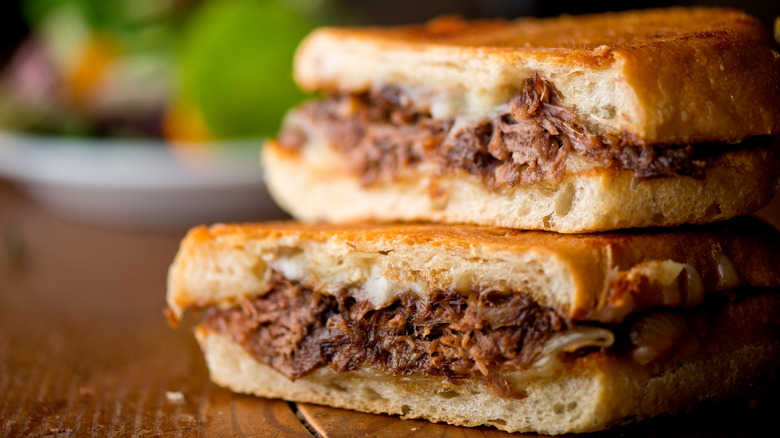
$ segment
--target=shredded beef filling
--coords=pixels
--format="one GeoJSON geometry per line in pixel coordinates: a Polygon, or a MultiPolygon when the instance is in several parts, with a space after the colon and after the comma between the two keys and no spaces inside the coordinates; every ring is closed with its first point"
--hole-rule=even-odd
{"type": "MultiPolygon", "coordinates": [[[[705,161],[694,155],[694,146],[642,146],[629,144],[610,136],[595,135],[577,124],[573,112],[556,104],[560,95],[549,83],[534,74],[511,101],[509,111],[485,122],[457,129],[452,120],[433,119],[428,110],[414,107],[412,100],[397,88],[389,87],[357,95],[338,95],[305,104],[299,109],[324,131],[327,140],[350,157],[349,169],[361,175],[363,185],[369,185],[384,175],[395,177],[402,168],[416,165],[426,159],[438,163],[442,171],[460,169],[482,177],[488,187],[493,190],[549,179],[561,179],[565,173],[565,162],[570,153],[575,152],[601,166],[633,170],[637,178],[644,179],[675,175],[702,177],[705,161]]],[[[306,141],[306,136],[296,127],[288,126],[279,135],[279,142],[284,148],[299,149],[306,141]]]]}
{"type": "Polygon", "coordinates": [[[249,301],[245,299],[232,309],[208,308],[201,324],[209,329],[226,334],[249,351],[257,360],[270,366],[291,379],[303,377],[321,367],[328,366],[338,372],[354,370],[365,364],[383,370],[392,375],[418,374],[444,376],[453,381],[474,377],[484,379],[496,392],[505,396],[515,396],[504,382],[492,378],[500,371],[529,368],[550,336],[569,327],[569,323],[552,309],[541,307],[525,295],[478,291],[468,299],[453,291],[441,291],[425,301],[410,293],[381,309],[373,309],[369,303],[357,302],[343,293],[338,296],[322,295],[276,275],[266,295],[249,301]]]}
{"type": "Polygon", "coordinates": [[[555,344],[552,354],[562,363],[599,351],[616,358],[630,360],[650,370],[670,369],[698,354],[711,354],[702,346],[716,321],[739,312],[755,313],[756,309],[776,305],[771,288],[752,288],[732,294],[712,294],[693,309],[652,309],[632,315],[621,323],[607,327],[591,324],[574,323],[522,294],[474,290],[467,298],[454,291],[440,291],[426,300],[409,293],[382,309],[374,309],[369,303],[356,301],[347,290],[334,296],[312,291],[275,273],[264,296],[251,299],[243,298],[232,308],[208,307],[200,326],[229,337],[244,348],[258,361],[270,366],[291,379],[303,377],[326,365],[338,372],[353,371],[364,365],[391,375],[443,376],[455,384],[466,379],[480,379],[498,397],[523,398],[524,394],[501,377],[513,371],[526,370],[549,363],[550,347],[555,344]],[[611,333],[609,342],[594,341],[593,336],[579,337],[588,329],[611,333]]]}

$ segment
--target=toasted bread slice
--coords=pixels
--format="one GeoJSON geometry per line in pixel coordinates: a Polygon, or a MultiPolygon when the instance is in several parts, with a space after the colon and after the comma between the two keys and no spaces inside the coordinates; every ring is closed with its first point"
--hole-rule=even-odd
{"type": "Polygon", "coordinates": [[[601,231],[628,228],[709,223],[752,213],[771,201],[780,182],[780,148],[774,145],[727,152],[709,160],[703,177],[676,176],[638,181],[630,169],[592,168],[564,176],[561,181],[541,181],[509,187],[499,191],[490,190],[480,176],[461,171],[440,172],[437,166],[418,165],[393,178],[387,178],[365,186],[358,175],[344,168],[345,157],[335,150],[310,143],[305,151],[289,151],[272,140],[266,142],[262,153],[266,182],[273,197],[281,207],[300,220],[345,223],[357,221],[428,221],[455,224],[467,224],[574,233],[601,231]]]}
{"type": "Polygon", "coordinates": [[[169,273],[168,306],[177,318],[185,308],[199,308],[265,294],[274,271],[317,291],[334,294],[349,287],[351,295],[380,309],[410,290],[424,298],[439,291],[454,289],[463,292],[486,288],[530,295],[534,300],[571,318],[614,323],[639,310],[656,306],[695,306],[707,293],[745,286],[780,286],[780,238],[773,228],[756,219],[748,218],[697,228],[573,235],[481,227],[426,225],[333,225],[287,222],[193,228],[184,240],[169,273]],[[626,278],[647,280],[642,289],[616,301],[615,295],[627,292],[619,287],[626,278]]]}
{"type": "Polygon", "coordinates": [[[681,144],[708,141],[737,141],[749,136],[780,133],[780,57],[774,49],[771,33],[757,20],[739,11],[713,8],[674,8],[540,19],[498,20],[469,22],[447,17],[426,24],[391,28],[323,28],[310,35],[299,48],[294,69],[296,81],[307,90],[356,93],[383,86],[397,86],[410,92],[415,100],[425,100],[436,118],[484,117],[511,99],[525,79],[536,72],[560,91],[561,105],[574,111],[578,122],[596,133],[622,136],[637,144],[681,144]]]}

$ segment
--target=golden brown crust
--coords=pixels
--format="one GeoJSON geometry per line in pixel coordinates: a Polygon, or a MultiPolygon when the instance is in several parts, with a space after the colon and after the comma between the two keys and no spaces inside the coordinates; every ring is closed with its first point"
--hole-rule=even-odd
{"type": "Polygon", "coordinates": [[[495,287],[499,285],[532,296],[544,305],[554,307],[574,319],[610,322],[621,320],[631,313],[655,306],[688,307],[699,304],[706,293],[743,286],[780,286],[780,236],[777,231],[754,218],[744,218],[728,222],[692,228],[573,235],[483,227],[427,225],[334,225],[288,222],[200,227],[194,229],[185,237],[169,274],[168,306],[178,315],[184,307],[202,307],[241,296],[263,294],[273,265],[291,272],[306,271],[296,279],[323,291],[370,283],[382,291],[366,290],[366,297],[377,305],[390,301],[403,291],[412,290],[424,295],[467,281],[466,287],[495,287]],[[290,259],[299,264],[290,269],[290,259]],[[460,276],[458,269],[465,269],[468,273],[460,276]],[[408,273],[411,265],[417,274],[408,273]]]}
{"type": "Polygon", "coordinates": [[[564,93],[562,104],[575,110],[579,119],[597,131],[625,135],[637,143],[668,144],[709,141],[735,141],[749,136],[780,133],[780,61],[770,34],[756,19],[735,10],[709,8],[672,8],[593,15],[507,21],[500,20],[467,22],[447,18],[422,25],[388,28],[326,28],[316,31],[302,44],[296,59],[296,80],[306,89],[360,91],[377,84],[389,83],[439,91],[445,88],[470,90],[475,82],[488,89],[488,98],[496,89],[516,87],[536,70],[564,93]],[[577,90],[586,83],[605,84],[601,93],[577,90]],[[357,72],[352,59],[340,49],[360,54],[364,62],[357,72]],[[602,102],[594,107],[594,99],[602,102]]]}
{"type": "Polygon", "coordinates": [[[476,55],[482,53],[532,53],[545,50],[567,57],[573,57],[590,66],[602,65],[608,57],[608,52],[616,50],[654,48],[671,42],[675,43],[714,38],[728,38],[727,35],[761,41],[767,39],[762,25],[758,20],[740,11],[718,8],[678,8],[654,9],[572,16],[568,15],[545,19],[527,18],[510,21],[500,19],[469,21],[450,16],[445,16],[421,25],[410,25],[397,27],[323,28],[318,32],[328,32],[344,38],[364,39],[383,47],[402,47],[426,50],[433,46],[446,49],[459,47],[476,55]]]}

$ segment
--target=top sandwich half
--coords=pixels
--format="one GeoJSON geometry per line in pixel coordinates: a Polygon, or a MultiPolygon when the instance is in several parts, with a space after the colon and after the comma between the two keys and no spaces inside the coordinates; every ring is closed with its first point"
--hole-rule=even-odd
{"type": "Polygon", "coordinates": [[[710,222],[752,212],[770,200],[778,183],[778,159],[771,137],[780,132],[780,56],[768,31],[754,18],[733,10],[702,8],[676,8],[544,19],[465,21],[447,16],[425,24],[391,28],[323,28],[312,33],[299,47],[293,72],[300,87],[324,95],[289,112],[278,139],[269,141],[264,154],[268,183],[276,199],[296,217],[340,222],[351,220],[427,220],[573,232],[631,227],[710,222]]]}
{"type": "Polygon", "coordinates": [[[298,85],[309,91],[358,93],[394,86],[415,106],[429,110],[433,118],[489,117],[505,109],[528,79],[538,74],[556,89],[557,104],[571,111],[579,125],[596,134],[617,136],[637,145],[680,144],[720,141],[736,142],[751,136],[779,133],[780,129],[780,56],[774,51],[771,36],[758,20],[735,10],[703,9],[669,9],[543,19],[468,21],[445,17],[423,25],[392,28],[323,28],[314,33],[299,47],[294,72],[298,85]]]}

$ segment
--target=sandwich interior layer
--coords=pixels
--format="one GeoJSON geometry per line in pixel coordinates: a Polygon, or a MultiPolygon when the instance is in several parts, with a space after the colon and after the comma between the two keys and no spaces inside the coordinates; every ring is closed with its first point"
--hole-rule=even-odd
{"type": "Polygon", "coordinates": [[[323,404],[369,412],[401,415],[405,418],[421,418],[467,426],[490,425],[509,432],[536,432],[550,434],[593,431],[648,418],[664,413],[672,414],[688,410],[701,401],[736,400],[753,395],[771,382],[780,354],[776,319],[769,317],[780,311],[780,300],[776,292],[752,295],[730,303],[712,319],[698,348],[702,352],[677,365],[662,367],[641,366],[632,360],[617,360],[602,350],[572,359],[565,368],[549,377],[531,377],[511,373],[505,377],[522,387],[527,394],[525,398],[495,397],[481,380],[471,379],[453,383],[442,377],[419,375],[394,376],[366,364],[355,371],[340,372],[326,366],[293,381],[256,359],[229,335],[198,327],[196,336],[205,354],[212,380],[234,391],[301,402],[323,404]]]}
{"type": "Polygon", "coordinates": [[[742,148],[766,148],[769,140],[759,137],[736,145],[714,142],[691,145],[648,145],[634,138],[595,133],[578,123],[574,112],[559,105],[560,94],[551,83],[535,74],[524,82],[515,96],[507,103],[495,108],[483,117],[436,117],[424,92],[407,90],[394,86],[380,86],[368,92],[353,94],[334,94],[322,100],[311,101],[290,112],[277,143],[285,149],[298,151],[324,144],[342,152],[345,158],[342,169],[358,175],[362,184],[367,186],[380,180],[392,179],[423,163],[433,163],[443,172],[457,170],[480,176],[489,190],[496,191],[519,185],[549,180],[561,181],[565,175],[583,172],[595,168],[630,169],[638,180],[681,175],[701,179],[710,160],[715,156],[742,148]]]}
{"type": "MultiPolygon", "coordinates": [[[[241,298],[232,306],[212,306],[207,308],[200,329],[223,334],[241,346],[257,360],[294,381],[327,366],[335,372],[347,372],[370,366],[392,376],[426,376],[446,379],[452,384],[480,381],[497,397],[523,399],[526,395],[523,385],[527,380],[549,378],[571,369],[580,358],[598,354],[639,367],[653,374],[714,353],[709,337],[723,329],[716,324],[742,307],[777,308],[777,300],[771,288],[753,288],[734,293],[713,293],[703,304],[691,309],[673,309],[655,308],[629,316],[621,323],[608,324],[578,321],[543,306],[524,294],[486,289],[473,290],[466,294],[453,290],[431,293],[425,299],[413,293],[402,294],[383,308],[376,308],[368,302],[355,300],[348,289],[325,295],[275,273],[265,296],[241,298]]],[[[777,321],[760,321],[754,334],[777,333],[777,321]]],[[[722,345],[725,350],[738,347],[751,334],[741,334],[722,345]]]]}

